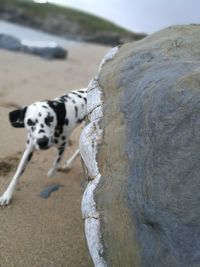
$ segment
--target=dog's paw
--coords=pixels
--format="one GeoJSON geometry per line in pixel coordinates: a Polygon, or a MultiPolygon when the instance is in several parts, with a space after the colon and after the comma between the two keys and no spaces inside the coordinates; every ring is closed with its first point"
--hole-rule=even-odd
{"type": "Polygon", "coordinates": [[[12,197],[9,193],[5,192],[0,198],[0,206],[6,206],[10,204],[11,198],[12,197]]]}
{"type": "Polygon", "coordinates": [[[61,167],[60,166],[59,171],[64,172],[69,172],[71,170],[72,166],[72,164],[67,163],[65,164],[61,167]]]}

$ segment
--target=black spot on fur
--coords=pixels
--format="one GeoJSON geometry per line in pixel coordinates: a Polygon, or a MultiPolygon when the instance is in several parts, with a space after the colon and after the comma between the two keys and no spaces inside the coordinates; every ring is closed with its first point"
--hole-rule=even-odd
{"type": "Polygon", "coordinates": [[[60,135],[58,132],[55,132],[54,136],[58,138],[60,135]]]}
{"type": "Polygon", "coordinates": [[[58,157],[57,162],[58,164],[60,162],[61,158],[62,157],[58,157]]]}
{"type": "Polygon", "coordinates": [[[30,153],[28,157],[28,161],[30,161],[33,155],[33,151],[32,153],[30,153]]]}
{"type": "Polygon", "coordinates": [[[48,115],[45,119],[45,124],[48,126],[50,126],[53,121],[54,117],[53,119],[53,116],[48,115]]]}
{"type": "Polygon", "coordinates": [[[66,137],[64,136],[62,136],[62,140],[66,140],[66,137]]]}
{"type": "Polygon", "coordinates": [[[74,106],[75,110],[75,116],[77,119],[78,115],[78,107],[76,106],[74,106]]]}
{"type": "Polygon", "coordinates": [[[64,150],[63,147],[61,150],[60,148],[59,155],[61,156],[63,154],[64,150]]]}
{"type": "Polygon", "coordinates": [[[68,95],[63,95],[65,96],[61,96],[59,99],[59,103],[61,100],[62,104],[64,102],[68,102],[68,97],[69,99],[68,95]]]}
{"type": "Polygon", "coordinates": [[[23,169],[22,170],[20,174],[20,176],[23,175],[23,174],[25,170],[25,168],[23,169]]]}
{"type": "Polygon", "coordinates": [[[80,124],[81,123],[84,121],[86,116],[85,115],[82,119],[78,119],[77,122],[78,123],[80,124]]]}
{"type": "Polygon", "coordinates": [[[77,95],[77,93],[75,92],[71,92],[72,94],[77,95]]]}
{"type": "Polygon", "coordinates": [[[85,103],[87,103],[87,98],[86,97],[82,98],[84,99],[85,103]]]}
{"type": "Polygon", "coordinates": [[[36,124],[30,119],[28,119],[27,124],[30,126],[34,126],[36,124]]]}
{"type": "Polygon", "coordinates": [[[65,144],[65,142],[57,149],[62,150],[65,144]]]}
{"type": "Polygon", "coordinates": [[[61,125],[57,125],[55,129],[55,133],[56,133],[60,136],[62,134],[63,130],[63,126],[61,125]]]}
{"type": "Polygon", "coordinates": [[[47,106],[43,105],[41,106],[46,109],[47,109],[47,106]]]}
{"type": "Polygon", "coordinates": [[[63,142],[62,145],[64,148],[66,144],[66,142],[63,142]]]}
{"type": "Polygon", "coordinates": [[[38,115],[40,117],[43,115],[39,112],[38,115]]]}
{"type": "MultiPolygon", "coordinates": [[[[33,152],[31,152],[28,157],[27,159],[28,163],[31,159],[33,155],[33,152]]],[[[25,169],[26,168],[23,168],[20,174],[21,175],[24,173],[25,169]]]]}
{"type": "Polygon", "coordinates": [[[78,90],[79,93],[86,93],[86,92],[82,90],[78,90]]]}
{"type": "Polygon", "coordinates": [[[57,144],[58,144],[58,140],[56,139],[54,139],[54,143],[57,144]]]}
{"type": "Polygon", "coordinates": [[[80,98],[82,98],[82,95],[80,95],[76,92],[73,92],[71,93],[79,97],[80,98]]]}
{"type": "Polygon", "coordinates": [[[57,120],[57,125],[63,126],[65,122],[66,112],[65,104],[63,102],[49,101],[48,100],[48,105],[53,109],[56,114],[57,120]],[[56,102],[56,106],[55,104],[56,102]]]}
{"type": "Polygon", "coordinates": [[[68,94],[63,97],[70,99],[71,99],[71,98],[68,94]]]}
{"type": "Polygon", "coordinates": [[[39,125],[42,127],[40,128],[44,128],[44,125],[43,124],[39,125]]]}
{"type": "Polygon", "coordinates": [[[68,125],[69,123],[69,119],[67,117],[65,120],[65,125],[68,125]]]}
{"type": "Polygon", "coordinates": [[[40,128],[39,133],[45,133],[45,132],[42,128],[41,130],[40,128]]]}

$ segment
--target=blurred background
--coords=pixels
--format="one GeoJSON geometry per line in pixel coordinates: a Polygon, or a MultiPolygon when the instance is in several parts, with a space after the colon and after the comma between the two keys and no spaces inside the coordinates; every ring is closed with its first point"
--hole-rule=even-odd
{"type": "MultiPolygon", "coordinates": [[[[171,0],[165,1],[149,0],[108,0],[43,0],[0,0],[0,19],[4,21],[15,23],[53,34],[71,40],[99,43],[112,46],[129,41],[139,40],[147,34],[157,31],[165,27],[176,24],[189,24],[194,23],[198,24],[200,20],[199,12],[200,2],[195,0],[171,0]]],[[[1,21],[0,28],[0,32],[9,31],[13,33],[6,24],[1,21]]],[[[14,28],[15,35],[19,34],[19,38],[24,36],[17,32],[21,30],[14,28]]],[[[29,36],[27,32],[25,36],[30,39],[35,37],[29,36]]],[[[33,33],[29,35],[35,35],[33,33]]]]}
{"type": "MultiPolygon", "coordinates": [[[[200,1],[194,0],[169,0],[165,1],[149,0],[33,0],[0,0],[0,121],[1,125],[0,138],[0,195],[3,193],[15,172],[25,145],[26,133],[25,129],[14,129],[9,125],[8,113],[17,106],[26,106],[38,100],[51,99],[61,95],[73,89],[86,88],[91,78],[97,75],[101,60],[111,47],[127,42],[140,40],[149,34],[174,24],[200,23],[200,1]]],[[[1,209],[0,224],[1,243],[0,248],[0,266],[7,267],[16,266],[25,267],[29,266],[48,267],[52,266],[88,267],[92,266],[85,240],[83,221],[80,210],[85,181],[85,176],[78,158],[74,167],[70,173],[58,173],[55,178],[47,179],[46,174],[52,163],[54,151],[49,150],[42,153],[38,152],[34,156],[20,181],[11,208],[1,209]],[[48,200],[41,199],[38,195],[40,191],[51,183],[64,185],[58,191],[52,194],[48,200]]],[[[81,129],[79,128],[71,137],[73,145],[66,150],[66,159],[74,152],[78,145],[79,136],[81,129]]]]}

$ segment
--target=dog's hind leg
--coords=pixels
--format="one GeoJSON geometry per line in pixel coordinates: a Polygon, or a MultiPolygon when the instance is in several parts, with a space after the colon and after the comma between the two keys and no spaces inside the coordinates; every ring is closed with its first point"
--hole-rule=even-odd
{"type": "Polygon", "coordinates": [[[4,206],[9,204],[16,187],[18,181],[20,177],[23,173],[27,164],[30,160],[32,156],[33,152],[33,147],[31,146],[27,146],[26,150],[25,150],[20,162],[18,166],[17,170],[8,187],[1,197],[0,198],[0,206],[4,206]]]}
{"type": "Polygon", "coordinates": [[[69,171],[72,167],[74,160],[78,157],[80,153],[79,149],[77,149],[73,155],[68,159],[62,167],[63,168],[60,168],[61,171],[65,170],[63,171],[69,171]]]}

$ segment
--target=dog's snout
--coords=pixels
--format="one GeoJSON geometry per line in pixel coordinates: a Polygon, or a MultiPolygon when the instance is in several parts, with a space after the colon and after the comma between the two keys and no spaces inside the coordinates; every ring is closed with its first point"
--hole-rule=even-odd
{"type": "Polygon", "coordinates": [[[41,150],[42,149],[47,149],[48,148],[48,144],[49,140],[46,136],[43,137],[38,139],[37,142],[41,150]]]}

